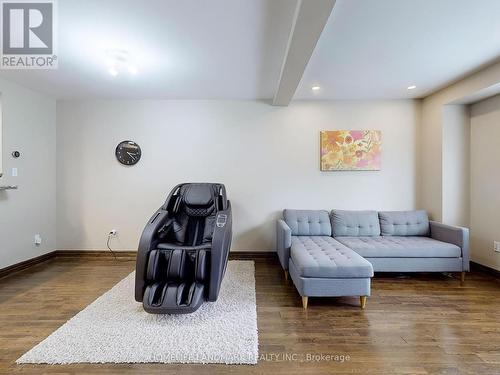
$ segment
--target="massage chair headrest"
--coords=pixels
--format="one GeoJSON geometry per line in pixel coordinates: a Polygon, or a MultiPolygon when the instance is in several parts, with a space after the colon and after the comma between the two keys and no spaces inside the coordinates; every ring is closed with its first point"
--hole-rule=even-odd
{"type": "Polygon", "coordinates": [[[178,185],[171,193],[164,205],[163,209],[168,211],[173,216],[182,210],[190,216],[210,216],[216,210],[226,210],[228,203],[225,191],[224,185],[215,183],[187,183],[178,185]]]}
{"type": "Polygon", "coordinates": [[[185,211],[189,216],[204,217],[211,215],[215,211],[214,198],[214,192],[213,185],[209,184],[188,184],[181,187],[180,195],[181,195],[185,211]]]}
{"type": "Polygon", "coordinates": [[[211,185],[199,184],[190,184],[188,185],[184,185],[181,189],[181,195],[185,204],[189,206],[207,206],[213,204],[214,198],[213,196],[214,192],[211,185]]]}

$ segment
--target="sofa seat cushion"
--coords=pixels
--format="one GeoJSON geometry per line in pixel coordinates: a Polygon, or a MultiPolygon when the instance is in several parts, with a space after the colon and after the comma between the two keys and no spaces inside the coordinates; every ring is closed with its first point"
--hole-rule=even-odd
{"type": "Polygon", "coordinates": [[[293,236],[290,256],[301,277],[330,278],[367,278],[373,276],[373,267],[369,262],[353,251],[340,243],[331,237],[325,236],[293,236]]]}
{"type": "Polygon", "coordinates": [[[379,237],[339,237],[337,240],[363,257],[371,258],[454,258],[461,257],[461,250],[458,246],[448,243],[439,241],[428,237],[412,236],[381,236],[379,237]]]}

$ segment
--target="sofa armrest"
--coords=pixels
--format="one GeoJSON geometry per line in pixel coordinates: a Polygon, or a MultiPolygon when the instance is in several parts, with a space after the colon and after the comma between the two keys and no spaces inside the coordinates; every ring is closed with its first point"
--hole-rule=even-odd
{"type": "Polygon", "coordinates": [[[469,229],[467,228],[449,225],[441,223],[434,221],[430,221],[430,230],[431,238],[444,242],[450,243],[460,247],[462,251],[463,271],[469,271],[470,268],[469,263],[470,256],[469,243],[469,229]]]}
{"type": "Polygon", "coordinates": [[[290,228],[283,219],[277,220],[276,230],[277,228],[277,252],[283,269],[288,270],[291,242],[292,233],[290,228]]]}

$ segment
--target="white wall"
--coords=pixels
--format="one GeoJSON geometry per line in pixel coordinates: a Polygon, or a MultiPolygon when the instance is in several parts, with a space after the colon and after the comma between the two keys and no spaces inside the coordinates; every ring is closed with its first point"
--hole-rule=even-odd
{"type": "Polygon", "coordinates": [[[420,207],[427,210],[433,220],[442,221],[442,143],[443,139],[442,124],[442,102],[439,100],[434,100],[426,101],[425,98],[422,102],[422,118],[420,131],[419,154],[421,160],[419,164],[419,175],[420,177],[418,197],[419,197],[418,203],[420,207]]]}
{"type": "Polygon", "coordinates": [[[415,209],[416,183],[416,135],[419,112],[419,101],[396,101],[354,102],[347,101],[325,102],[294,102],[288,107],[274,107],[265,102],[247,101],[119,101],[57,102],[57,117],[58,249],[104,249],[107,232],[114,227],[119,230],[119,239],[112,244],[117,249],[136,249],[140,234],[148,218],[163,202],[171,188],[179,182],[210,181],[225,183],[233,206],[235,235],[232,250],[274,250],[275,221],[283,208],[415,209]],[[319,132],[326,129],[380,129],[383,133],[382,172],[319,172],[319,132]],[[119,141],[129,139],[137,141],[143,149],[142,160],[134,167],[122,167],[115,159],[114,150],[119,141]]]}
{"type": "Polygon", "coordinates": [[[442,182],[442,221],[449,224],[469,227],[470,211],[470,118],[468,105],[447,105],[443,107],[443,115],[445,120],[443,121],[442,158],[443,169],[442,182]]]}
{"type": "MultiPolygon", "coordinates": [[[[443,159],[443,154],[447,153],[445,140],[448,136],[447,132],[451,130],[457,142],[464,144],[468,141],[462,125],[468,120],[465,112],[456,112],[451,117],[445,106],[460,103],[470,103],[474,96],[497,90],[500,79],[500,63],[496,63],[469,76],[425,98],[422,102],[421,146],[420,153],[421,158],[419,175],[421,179],[419,187],[419,206],[428,210],[435,220],[447,219],[446,212],[454,211],[453,205],[463,205],[460,200],[443,199],[444,190],[448,190],[446,185],[451,186],[455,180],[468,181],[467,169],[462,170],[463,176],[449,175],[443,172],[448,169],[463,168],[452,158],[443,159]],[[454,125],[459,126],[462,130],[453,130],[454,125]],[[452,176],[451,182],[442,180],[452,176]],[[456,139],[461,135],[462,139],[456,139]]],[[[458,222],[466,222],[467,218],[463,215],[457,219],[458,222]]],[[[461,207],[460,212],[466,212],[467,208],[461,207]]],[[[462,195],[458,194],[457,199],[462,195]]]]}
{"type": "Polygon", "coordinates": [[[471,106],[471,232],[472,260],[500,271],[500,253],[493,252],[493,241],[500,241],[500,218],[499,214],[500,204],[500,175],[499,171],[500,161],[500,149],[499,145],[500,135],[500,96],[496,96],[471,106]]]}
{"type": "Polygon", "coordinates": [[[0,185],[19,185],[19,190],[0,191],[0,269],[54,250],[56,246],[56,107],[55,101],[18,85],[0,79],[0,85],[3,126],[3,162],[4,176],[0,178],[0,185]],[[35,246],[33,240],[36,233],[41,234],[43,241],[41,246],[35,246]],[[22,155],[19,159],[13,159],[10,155],[13,150],[19,150],[22,155]],[[18,177],[11,177],[12,167],[18,167],[18,177]]]}

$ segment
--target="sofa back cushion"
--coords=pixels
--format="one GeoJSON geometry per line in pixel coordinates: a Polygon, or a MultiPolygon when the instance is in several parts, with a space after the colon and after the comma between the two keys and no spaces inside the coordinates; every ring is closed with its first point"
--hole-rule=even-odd
{"type": "Polygon", "coordinates": [[[380,227],[378,215],[376,211],[356,211],[332,210],[331,215],[331,222],[333,235],[334,237],[349,236],[380,236],[380,227]]]}
{"type": "Polygon", "coordinates": [[[327,211],[319,210],[302,210],[284,209],[283,214],[284,220],[291,229],[292,235],[299,236],[308,236],[306,235],[315,236],[331,236],[331,226],[329,216],[327,211]]]}
{"type": "Polygon", "coordinates": [[[385,211],[379,212],[379,216],[382,236],[429,236],[430,231],[429,228],[429,220],[426,211],[422,210],[417,210],[413,211],[385,211]]]}

